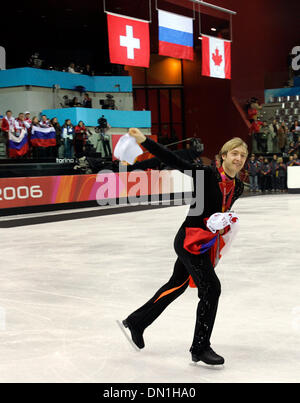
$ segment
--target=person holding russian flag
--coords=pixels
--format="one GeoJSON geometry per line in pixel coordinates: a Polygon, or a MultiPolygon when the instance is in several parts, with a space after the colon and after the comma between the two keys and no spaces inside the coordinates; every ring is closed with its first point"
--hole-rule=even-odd
{"type": "Polygon", "coordinates": [[[14,122],[14,128],[10,127],[9,134],[9,158],[15,158],[24,157],[28,153],[29,149],[28,134],[28,126],[25,121],[24,113],[20,113],[17,118],[14,122]]]}
{"type": "Polygon", "coordinates": [[[219,365],[224,363],[224,358],[214,352],[210,345],[210,340],[216,316],[221,288],[220,282],[215,272],[215,268],[221,256],[223,256],[236,232],[239,218],[229,210],[243,192],[244,186],[242,181],[238,179],[237,175],[243,167],[247,158],[248,150],[246,143],[241,138],[234,138],[225,143],[220,151],[221,163],[220,167],[205,166],[198,162],[194,163],[182,159],[175,153],[148,138],[137,128],[130,128],[129,133],[135,140],[169,167],[179,170],[193,178],[194,188],[194,200],[190,207],[188,215],[178,231],[174,241],[174,246],[177,257],[172,275],[168,282],[160,288],[150,300],[122,321],[123,326],[129,329],[133,343],[140,349],[145,346],[143,335],[146,328],[163,312],[165,308],[185,291],[189,284],[197,288],[199,300],[196,315],[196,321],[193,340],[190,350],[194,362],[200,361],[212,365],[219,365]],[[204,183],[198,180],[200,170],[204,175],[204,183]],[[200,209],[198,205],[201,197],[205,200],[200,209]]]}

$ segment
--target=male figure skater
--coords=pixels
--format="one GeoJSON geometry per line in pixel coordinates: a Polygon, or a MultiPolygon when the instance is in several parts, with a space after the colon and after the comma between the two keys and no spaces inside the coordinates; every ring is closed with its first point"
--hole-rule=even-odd
{"type": "Polygon", "coordinates": [[[222,233],[230,231],[230,226],[219,227],[220,231],[211,232],[206,225],[208,219],[216,213],[228,211],[243,192],[243,183],[235,176],[243,167],[248,155],[247,145],[239,138],[234,138],[224,144],[220,152],[221,162],[221,167],[202,166],[198,163],[193,163],[180,158],[170,150],[146,137],[139,129],[131,128],[129,133],[137,142],[170,167],[192,175],[194,182],[194,192],[204,192],[204,208],[200,215],[195,214],[195,202],[190,207],[189,213],[180,228],[175,238],[174,247],[178,257],[175,263],[173,274],[167,283],[161,287],[149,301],[130,315],[121,323],[130,330],[132,339],[136,346],[140,349],[144,347],[143,332],[163,311],[168,305],[183,293],[191,281],[198,289],[198,296],[200,300],[197,307],[196,322],[193,341],[190,350],[193,362],[202,361],[207,364],[219,365],[224,363],[224,358],[215,353],[210,346],[210,339],[214,324],[217,311],[218,301],[221,291],[220,282],[215,272],[214,268],[219,258],[219,248],[222,244],[222,233]],[[204,170],[204,189],[196,189],[196,170],[204,170]]]}

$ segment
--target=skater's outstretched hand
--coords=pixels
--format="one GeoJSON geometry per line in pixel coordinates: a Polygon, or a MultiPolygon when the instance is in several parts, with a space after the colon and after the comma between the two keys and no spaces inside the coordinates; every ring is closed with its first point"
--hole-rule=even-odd
{"type": "Polygon", "coordinates": [[[145,141],[146,139],[146,137],[139,129],[135,128],[130,128],[129,131],[129,135],[135,138],[137,143],[139,143],[139,144],[145,141]]]}

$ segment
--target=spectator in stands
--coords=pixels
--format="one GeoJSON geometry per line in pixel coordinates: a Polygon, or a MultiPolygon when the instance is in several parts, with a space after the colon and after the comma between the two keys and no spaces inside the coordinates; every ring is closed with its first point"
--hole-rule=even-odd
{"type": "Polygon", "coordinates": [[[257,120],[258,120],[258,111],[263,108],[262,107],[258,102],[258,99],[254,97],[252,98],[251,98],[248,104],[247,112],[250,123],[252,123],[257,120]]]}
{"type": "Polygon", "coordinates": [[[300,144],[299,140],[300,138],[298,138],[296,142],[294,144],[295,149],[295,153],[297,153],[298,154],[300,150],[300,144]]]}
{"type": "Polygon", "coordinates": [[[86,108],[92,108],[92,99],[90,98],[88,93],[85,93],[84,96],[83,103],[82,101],[82,106],[86,108]]]}
{"type": "Polygon", "coordinates": [[[300,165],[300,161],[298,157],[298,154],[296,153],[294,153],[293,156],[294,165],[299,166],[300,165]]]}
{"type": "Polygon", "coordinates": [[[270,152],[278,152],[278,133],[279,125],[276,119],[274,119],[272,123],[269,125],[270,133],[271,131],[272,142],[272,146],[270,150],[270,152]]]}
{"type": "Polygon", "coordinates": [[[39,123],[40,127],[46,128],[51,127],[51,123],[49,119],[48,119],[46,115],[42,115],[41,119],[39,123]]]}
{"type": "Polygon", "coordinates": [[[278,170],[279,188],[280,192],[284,192],[285,191],[286,177],[286,170],[287,170],[286,166],[283,162],[283,161],[282,157],[279,157],[278,160],[279,168],[278,166],[278,170]]]}
{"type": "Polygon", "coordinates": [[[287,141],[287,128],[284,121],[280,124],[278,131],[278,146],[281,152],[283,153],[285,150],[286,145],[287,141]]]}
{"type": "Polygon", "coordinates": [[[85,147],[88,137],[88,130],[85,126],[83,122],[84,121],[79,121],[77,126],[75,126],[74,145],[76,158],[80,158],[84,156],[85,147]]]}
{"type": "Polygon", "coordinates": [[[69,73],[76,74],[80,74],[76,71],[75,70],[75,63],[71,62],[67,70],[69,73]]]}
{"type": "Polygon", "coordinates": [[[0,122],[0,142],[3,144],[2,149],[2,157],[8,157],[8,140],[9,128],[9,124],[5,117],[1,115],[0,122]]]}
{"type": "Polygon", "coordinates": [[[95,73],[91,70],[91,66],[88,64],[87,63],[83,69],[82,74],[89,75],[89,76],[93,76],[94,74],[95,73]]]}
{"type": "Polygon", "coordinates": [[[294,159],[293,155],[289,155],[289,159],[286,165],[288,168],[288,166],[292,166],[296,165],[294,159]]]}
{"type": "Polygon", "coordinates": [[[287,154],[289,155],[293,155],[298,149],[298,143],[296,144],[292,141],[289,145],[287,150],[287,154]]]}
{"type": "Polygon", "coordinates": [[[260,169],[261,177],[261,189],[263,194],[267,189],[269,192],[271,185],[270,187],[271,173],[271,168],[269,162],[267,158],[265,158],[262,165],[260,169]]]}
{"type": "Polygon", "coordinates": [[[52,154],[54,158],[60,157],[58,158],[63,158],[63,142],[61,136],[62,129],[56,117],[55,117],[50,120],[51,124],[54,128],[56,133],[56,145],[57,146],[53,147],[52,154]],[[60,154],[61,152],[61,156],[60,154]]]}
{"type": "Polygon", "coordinates": [[[258,162],[255,157],[255,154],[251,154],[250,160],[248,162],[245,167],[249,178],[250,190],[250,192],[257,192],[258,190],[258,176],[259,166],[258,162]]]}
{"type": "MultiPolygon", "coordinates": [[[[30,146],[32,158],[37,159],[41,158],[40,157],[39,149],[40,147],[35,146],[30,142],[30,146]]],[[[32,118],[32,122],[31,127],[32,129],[32,126],[40,127],[40,125],[39,120],[37,116],[35,116],[32,118]]]]}
{"type": "Polygon", "coordinates": [[[70,105],[69,103],[70,107],[80,107],[83,105],[79,102],[78,97],[74,97],[70,103],[70,105]]]}
{"type": "Polygon", "coordinates": [[[279,188],[278,179],[278,166],[277,155],[275,154],[274,153],[273,158],[270,163],[271,171],[271,189],[273,192],[277,192],[279,188]]]}
{"type": "Polygon", "coordinates": [[[273,152],[273,143],[272,134],[270,129],[266,121],[263,121],[263,124],[260,129],[260,141],[262,150],[260,150],[264,153],[268,153],[273,152]]]}
{"type": "Polygon", "coordinates": [[[17,130],[21,130],[22,128],[26,129],[31,126],[27,125],[29,124],[25,124],[25,117],[24,113],[19,113],[18,118],[15,119],[15,128],[17,128],[17,130]]]}
{"type": "Polygon", "coordinates": [[[12,115],[12,111],[7,109],[6,114],[4,118],[7,122],[9,127],[9,131],[14,131],[15,127],[15,119],[12,115]]]}
{"type": "Polygon", "coordinates": [[[253,151],[263,151],[261,150],[260,133],[260,129],[263,124],[264,123],[258,120],[254,120],[251,125],[250,128],[250,132],[249,132],[252,137],[252,147],[253,151]]]}
{"type": "Polygon", "coordinates": [[[34,126],[41,127],[39,121],[38,117],[36,116],[35,115],[32,119],[32,126],[34,126]]]}
{"type": "Polygon", "coordinates": [[[32,121],[30,117],[30,113],[31,112],[27,111],[25,113],[24,111],[25,118],[25,122],[27,122],[31,127],[32,121]]]}
{"type": "Polygon", "coordinates": [[[0,115],[0,141],[1,145],[0,154],[0,158],[6,158],[8,155],[8,137],[9,127],[8,123],[6,119],[4,119],[4,116],[0,115]]]}
{"type": "Polygon", "coordinates": [[[9,135],[9,156],[12,158],[22,158],[26,157],[29,151],[28,132],[28,126],[25,122],[25,118],[24,113],[19,113],[18,117],[14,121],[14,131],[10,130],[9,135]]]}
{"type": "Polygon", "coordinates": [[[258,187],[260,192],[262,191],[261,188],[262,177],[261,170],[262,167],[264,162],[264,159],[262,155],[260,155],[257,160],[258,162],[258,187]]]}
{"type": "Polygon", "coordinates": [[[64,146],[64,157],[67,158],[72,158],[73,156],[73,149],[74,133],[74,128],[72,124],[70,119],[66,119],[64,124],[62,127],[62,131],[61,135],[63,140],[64,146]]]}
{"type": "Polygon", "coordinates": [[[298,121],[299,120],[295,120],[293,124],[290,129],[290,130],[293,134],[293,141],[296,142],[298,141],[298,137],[300,133],[300,127],[298,121]]]}
{"type": "MultiPolygon", "coordinates": [[[[32,148],[32,152],[33,158],[40,160],[43,159],[47,159],[54,158],[55,148],[55,146],[51,146],[43,144],[41,144],[38,140],[38,143],[32,139],[31,144],[32,148]]],[[[40,122],[36,116],[33,117],[32,122],[32,127],[39,127],[45,129],[51,127],[52,127],[51,121],[45,116],[47,115],[43,115],[41,120],[40,122]]]]}

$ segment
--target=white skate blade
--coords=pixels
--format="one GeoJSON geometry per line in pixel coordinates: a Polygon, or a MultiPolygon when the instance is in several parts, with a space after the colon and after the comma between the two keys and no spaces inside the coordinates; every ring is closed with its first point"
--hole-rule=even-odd
{"type": "Polygon", "coordinates": [[[134,349],[135,351],[140,352],[140,350],[134,343],[131,338],[132,337],[128,335],[123,324],[118,320],[116,320],[116,321],[122,332],[125,336],[128,341],[134,349]]]}

